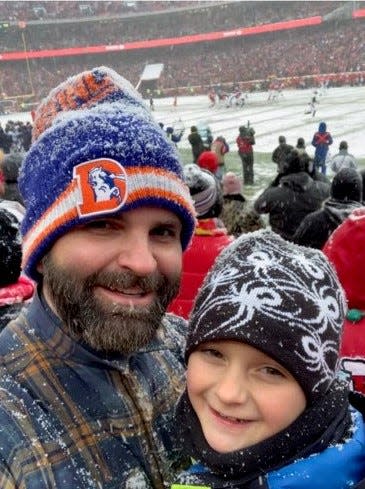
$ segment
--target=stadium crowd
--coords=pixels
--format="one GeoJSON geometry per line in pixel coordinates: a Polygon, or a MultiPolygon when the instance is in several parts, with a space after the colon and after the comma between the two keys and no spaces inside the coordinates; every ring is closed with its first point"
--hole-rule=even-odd
{"type": "MultiPolygon", "coordinates": [[[[365,68],[365,32],[363,19],[320,26],[256,36],[252,38],[238,38],[211,43],[197,43],[193,45],[179,46],[149,50],[148,57],[144,51],[115,53],[102,55],[104,63],[124,73],[136,86],[147,60],[151,63],[163,60],[164,68],[157,87],[162,95],[167,90],[182,87],[195,87],[195,93],[206,93],[209,86],[213,84],[236,84],[240,82],[251,82],[247,85],[250,90],[267,88],[266,82],[273,74],[279,78],[286,78],[286,85],[295,88],[304,88],[315,85],[312,79],[304,78],[321,74],[346,73],[338,77],[330,84],[346,84],[359,85],[364,83],[362,72],[365,68]]],[[[43,97],[55,83],[71,74],[81,67],[85,69],[100,63],[100,55],[89,55],[81,57],[60,58],[29,60],[29,71],[23,62],[7,62],[7,70],[3,70],[0,75],[3,98],[35,93],[31,101],[36,101],[43,97]]]]}

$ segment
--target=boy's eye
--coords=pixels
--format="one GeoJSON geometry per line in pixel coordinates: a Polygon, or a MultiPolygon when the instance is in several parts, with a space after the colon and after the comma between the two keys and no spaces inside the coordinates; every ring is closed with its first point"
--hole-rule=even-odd
{"type": "Polygon", "coordinates": [[[267,375],[276,376],[284,377],[284,374],[278,369],[274,367],[269,366],[265,366],[264,368],[263,366],[263,370],[267,375]]]}
{"type": "Polygon", "coordinates": [[[200,351],[204,354],[211,357],[218,358],[222,358],[223,355],[217,350],[213,348],[202,348],[198,351],[200,351]]]}

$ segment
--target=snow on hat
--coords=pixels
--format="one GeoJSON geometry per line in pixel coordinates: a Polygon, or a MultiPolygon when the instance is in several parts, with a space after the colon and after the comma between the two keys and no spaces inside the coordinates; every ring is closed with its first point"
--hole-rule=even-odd
{"type": "Polygon", "coordinates": [[[218,157],[216,153],[212,151],[203,151],[198,158],[197,162],[200,167],[209,171],[214,174],[217,170],[219,165],[218,164],[218,157]]]}
{"type": "Polygon", "coordinates": [[[262,230],[240,236],[221,253],[206,278],[198,294],[191,317],[186,349],[186,358],[202,342],[225,339],[244,342],[262,351],[277,361],[291,372],[301,386],[307,397],[308,402],[313,402],[327,392],[337,373],[339,342],[346,306],[344,294],[335,272],[321,251],[292,244],[270,231],[262,230]]]}
{"type": "Polygon", "coordinates": [[[22,224],[23,242],[23,269],[30,277],[37,278],[36,265],[52,245],[56,239],[76,226],[99,217],[118,215],[122,212],[142,206],[155,206],[164,208],[175,213],[182,222],[181,247],[186,248],[194,231],[195,213],[189,190],[184,182],[182,166],[176,149],[168,140],[137,92],[128,81],[109,68],[99,67],[71,77],[50,92],[35,113],[32,145],[24,161],[19,178],[19,187],[25,202],[26,214],[22,224]]]}
{"type": "Polygon", "coordinates": [[[218,181],[212,173],[205,169],[201,168],[195,164],[189,164],[184,167],[185,179],[190,191],[198,218],[217,217],[221,211],[222,207],[222,196],[218,181]]]}
{"type": "Polygon", "coordinates": [[[227,195],[238,194],[242,193],[242,182],[241,180],[235,173],[231,172],[227,172],[223,177],[222,183],[223,187],[223,195],[227,195]]]}

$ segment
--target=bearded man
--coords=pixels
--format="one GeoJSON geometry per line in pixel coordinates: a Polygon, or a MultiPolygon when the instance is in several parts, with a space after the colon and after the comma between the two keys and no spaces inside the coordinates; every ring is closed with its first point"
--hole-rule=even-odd
{"type": "Polygon", "coordinates": [[[22,167],[19,184],[27,209],[22,225],[24,273],[37,282],[37,293],[28,309],[7,325],[0,336],[1,371],[0,382],[0,487],[10,489],[65,489],[164,488],[181,461],[178,442],[174,437],[171,422],[174,405],[183,387],[185,323],[182,319],[165,313],[168,304],[178,292],[183,251],[189,243],[195,226],[194,209],[175,147],[167,139],[138,94],[127,80],[108,68],[101,67],[74,76],[54,89],[36,111],[33,130],[33,142],[22,167]],[[96,199],[90,176],[96,170],[121,177],[114,179],[119,198],[96,199]]]}

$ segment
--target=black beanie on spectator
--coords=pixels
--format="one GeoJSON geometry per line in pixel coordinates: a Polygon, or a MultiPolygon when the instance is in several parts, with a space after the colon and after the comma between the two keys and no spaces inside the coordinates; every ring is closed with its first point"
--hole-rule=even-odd
{"type": "Polygon", "coordinates": [[[334,177],[332,182],[331,187],[330,193],[332,198],[339,200],[346,201],[351,201],[362,202],[363,184],[362,177],[359,172],[354,169],[350,168],[342,168],[334,177]]]}

